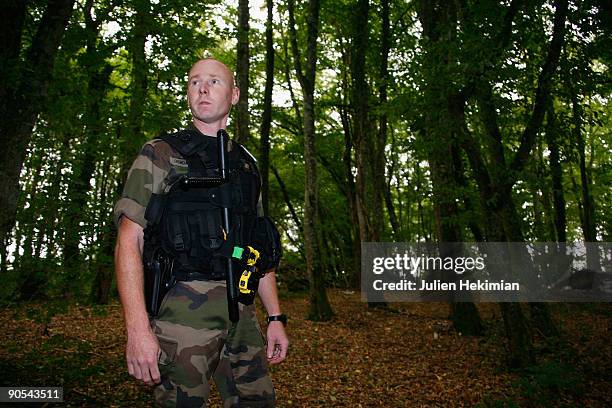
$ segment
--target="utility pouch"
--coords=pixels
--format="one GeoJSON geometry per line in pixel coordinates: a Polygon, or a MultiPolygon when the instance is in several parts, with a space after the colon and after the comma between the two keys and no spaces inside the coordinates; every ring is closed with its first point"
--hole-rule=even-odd
{"type": "Polygon", "coordinates": [[[247,267],[239,277],[238,284],[238,301],[243,304],[248,305],[252,304],[256,293],[258,289],[260,279],[270,270],[278,267],[282,254],[282,250],[279,232],[270,218],[266,216],[256,218],[251,230],[249,244],[243,255],[243,263],[247,263],[247,267]],[[251,254],[256,252],[256,257],[251,254]]]}
{"type": "Polygon", "coordinates": [[[166,205],[167,195],[165,194],[154,194],[154,192],[151,196],[148,204],[145,211],[145,218],[147,221],[148,225],[158,225],[160,221],[164,211],[166,205]]]}
{"type": "Polygon", "coordinates": [[[161,304],[165,296],[172,287],[177,283],[173,271],[173,260],[159,248],[149,251],[145,250],[143,255],[144,277],[144,287],[146,308],[148,313],[151,318],[157,318],[161,304]]]}
{"type": "Polygon", "coordinates": [[[282,249],[280,235],[272,220],[267,216],[266,216],[256,218],[252,229],[249,244],[256,248],[261,252],[261,256],[256,267],[263,273],[265,273],[269,270],[278,267],[282,254],[282,249]]]}

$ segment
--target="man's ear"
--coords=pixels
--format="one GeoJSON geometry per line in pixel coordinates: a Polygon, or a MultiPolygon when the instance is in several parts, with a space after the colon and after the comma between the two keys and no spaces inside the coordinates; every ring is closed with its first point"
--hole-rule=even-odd
{"type": "Polygon", "coordinates": [[[231,100],[232,105],[236,105],[238,103],[240,95],[240,90],[238,87],[234,86],[234,87],[232,90],[232,102],[231,100]]]}

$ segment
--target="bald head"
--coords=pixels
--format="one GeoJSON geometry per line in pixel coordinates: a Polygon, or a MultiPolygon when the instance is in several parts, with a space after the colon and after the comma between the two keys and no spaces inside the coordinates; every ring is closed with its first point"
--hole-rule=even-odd
{"type": "Polygon", "coordinates": [[[188,79],[189,81],[194,74],[194,72],[198,70],[198,68],[204,65],[211,65],[215,66],[219,69],[224,73],[225,78],[231,86],[232,88],[235,87],[235,81],[233,73],[225,64],[214,58],[210,57],[208,58],[204,58],[199,60],[193,64],[189,72],[188,79]]]}

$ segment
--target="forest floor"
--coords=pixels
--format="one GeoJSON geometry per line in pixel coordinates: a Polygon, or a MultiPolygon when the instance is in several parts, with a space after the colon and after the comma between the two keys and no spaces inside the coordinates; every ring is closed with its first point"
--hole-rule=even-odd
{"type": "MultiPolygon", "coordinates": [[[[493,304],[477,305],[487,329],[484,337],[463,336],[451,329],[448,305],[439,303],[407,303],[391,305],[393,311],[369,309],[356,293],[333,290],[328,292],[335,316],[331,322],[317,323],[306,320],[308,301],[305,294],[282,298],[283,309],[289,316],[290,356],[284,363],[271,369],[279,407],[445,407],[466,406],[489,407],[538,407],[563,406],[612,407],[612,350],[610,338],[612,323],[612,304],[549,304],[562,335],[554,341],[535,335],[538,365],[522,371],[511,371],[505,368],[505,341],[499,308],[493,304]]],[[[120,305],[116,302],[106,306],[88,306],[49,302],[14,305],[0,309],[0,386],[64,386],[64,406],[79,407],[144,407],[152,405],[151,389],[130,378],[125,367],[124,352],[125,337],[120,305]]],[[[214,391],[211,406],[220,406],[218,395],[214,391]]]]}

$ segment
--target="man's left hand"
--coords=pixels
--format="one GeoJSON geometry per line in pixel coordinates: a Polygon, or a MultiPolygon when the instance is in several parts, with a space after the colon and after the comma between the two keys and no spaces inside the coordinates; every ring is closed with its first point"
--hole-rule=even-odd
{"type": "Polygon", "coordinates": [[[281,362],[286,358],[289,342],[282,322],[278,321],[273,321],[268,323],[267,334],[267,356],[269,364],[277,364],[281,362]]]}

